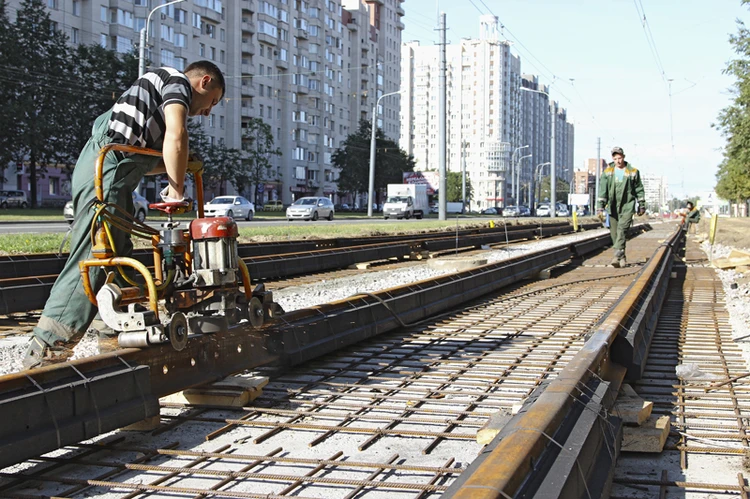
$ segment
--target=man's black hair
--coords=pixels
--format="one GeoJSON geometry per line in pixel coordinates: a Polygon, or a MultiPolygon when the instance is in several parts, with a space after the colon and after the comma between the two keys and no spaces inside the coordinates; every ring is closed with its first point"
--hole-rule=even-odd
{"type": "Polygon", "coordinates": [[[222,92],[222,98],[224,97],[226,86],[224,77],[220,69],[212,62],[205,60],[200,60],[192,63],[185,68],[184,72],[187,76],[188,73],[197,73],[201,76],[208,75],[213,79],[216,85],[220,85],[222,92]]]}

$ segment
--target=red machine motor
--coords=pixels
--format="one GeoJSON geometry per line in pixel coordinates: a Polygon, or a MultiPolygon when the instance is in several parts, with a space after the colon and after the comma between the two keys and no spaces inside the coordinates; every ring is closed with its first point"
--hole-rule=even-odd
{"type": "Polygon", "coordinates": [[[216,218],[201,218],[193,220],[189,225],[190,234],[193,244],[193,271],[197,278],[194,284],[196,288],[235,285],[238,281],[237,243],[238,231],[237,225],[231,217],[218,217],[216,218]]]}

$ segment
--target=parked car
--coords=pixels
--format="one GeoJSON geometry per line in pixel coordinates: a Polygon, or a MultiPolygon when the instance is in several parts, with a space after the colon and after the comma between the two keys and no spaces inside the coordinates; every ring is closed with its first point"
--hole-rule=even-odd
{"type": "Polygon", "coordinates": [[[497,207],[491,207],[481,211],[481,214],[486,215],[502,215],[502,209],[497,207]]]}
{"type": "MultiPolygon", "coordinates": [[[[133,191],[132,195],[134,210],[133,215],[141,222],[145,221],[148,213],[148,208],[149,202],[137,192],[133,191]]],[[[74,220],[75,214],[74,215],[73,201],[69,200],[64,207],[63,214],[68,223],[72,224],[74,220]]]]}
{"type": "Polygon", "coordinates": [[[282,201],[280,200],[268,200],[263,206],[262,211],[282,211],[284,207],[282,201]]]}
{"type": "Polygon", "coordinates": [[[439,206],[437,202],[431,202],[429,206],[430,213],[439,213],[439,206]]]}
{"type": "Polygon", "coordinates": [[[516,217],[520,216],[520,211],[518,206],[508,206],[503,208],[503,215],[506,217],[516,217]]]}
{"type": "Polygon", "coordinates": [[[308,220],[317,220],[320,218],[325,218],[329,220],[333,220],[335,211],[334,205],[328,198],[322,197],[304,197],[297,200],[286,209],[286,218],[290,221],[297,219],[308,220]]]}
{"type": "Polygon", "coordinates": [[[570,216],[570,213],[568,209],[565,205],[558,204],[556,207],[556,215],[560,217],[565,217],[570,216]]]}
{"type": "Polygon", "coordinates": [[[524,217],[528,217],[532,214],[531,213],[528,207],[524,206],[519,206],[519,216],[524,217]]]}
{"type": "Polygon", "coordinates": [[[338,204],[334,205],[334,210],[337,212],[346,212],[351,211],[351,210],[350,206],[346,203],[342,204],[338,204]]]}
{"type": "Polygon", "coordinates": [[[546,217],[550,216],[550,208],[549,204],[541,204],[537,206],[536,212],[536,216],[541,217],[546,217]]]}
{"type": "Polygon", "coordinates": [[[26,208],[28,205],[26,194],[23,190],[6,190],[4,191],[0,191],[0,207],[3,208],[17,207],[26,208]]]}
{"type": "Polygon", "coordinates": [[[220,217],[225,216],[237,219],[243,218],[248,221],[253,219],[254,215],[254,204],[243,197],[239,196],[220,196],[213,199],[204,205],[204,217],[220,217]]]}

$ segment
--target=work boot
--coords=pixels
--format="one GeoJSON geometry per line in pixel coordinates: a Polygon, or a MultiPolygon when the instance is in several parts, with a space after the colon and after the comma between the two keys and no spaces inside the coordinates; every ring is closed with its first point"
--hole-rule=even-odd
{"type": "Polygon", "coordinates": [[[29,344],[22,360],[22,364],[25,369],[31,369],[53,363],[63,362],[72,356],[73,352],[71,348],[61,343],[51,346],[34,336],[29,344]]]}
{"type": "Polygon", "coordinates": [[[119,349],[118,338],[117,339],[118,334],[101,319],[94,319],[88,331],[97,335],[98,339],[98,343],[99,353],[105,353],[117,350],[119,349]]]}
{"type": "Polygon", "coordinates": [[[618,268],[620,268],[621,264],[621,260],[625,258],[624,251],[619,249],[615,250],[613,258],[610,263],[613,267],[618,268]]]}
{"type": "Polygon", "coordinates": [[[619,266],[620,268],[624,268],[627,267],[627,261],[625,256],[623,252],[623,254],[621,258],[620,257],[619,266]]]}

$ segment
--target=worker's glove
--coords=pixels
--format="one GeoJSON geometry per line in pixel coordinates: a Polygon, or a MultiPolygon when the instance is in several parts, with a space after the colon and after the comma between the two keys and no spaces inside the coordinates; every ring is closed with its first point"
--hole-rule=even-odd
{"type": "Polygon", "coordinates": [[[641,208],[640,206],[637,213],[639,217],[644,215],[646,211],[645,207],[641,206],[641,208]]]}
{"type": "Polygon", "coordinates": [[[596,211],[596,216],[601,220],[603,220],[605,218],[604,209],[602,208],[598,208],[596,211]]]}

